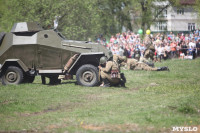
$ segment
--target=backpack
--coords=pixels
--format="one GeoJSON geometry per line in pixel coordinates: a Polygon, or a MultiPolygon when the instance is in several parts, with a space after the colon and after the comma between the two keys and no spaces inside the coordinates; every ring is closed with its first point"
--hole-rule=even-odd
{"type": "Polygon", "coordinates": [[[119,64],[115,61],[113,61],[112,65],[111,74],[111,78],[120,78],[119,64]]]}

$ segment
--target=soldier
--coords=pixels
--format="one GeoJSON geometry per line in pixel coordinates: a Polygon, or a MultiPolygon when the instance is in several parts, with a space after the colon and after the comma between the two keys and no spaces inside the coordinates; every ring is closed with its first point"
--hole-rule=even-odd
{"type": "Polygon", "coordinates": [[[144,51],[144,56],[139,58],[141,59],[138,61],[146,63],[147,65],[154,66],[154,64],[153,63],[149,61],[149,58],[152,62],[156,56],[155,55],[155,47],[153,45],[151,36],[146,34],[144,38],[144,44],[147,49],[144,51]]]}
{"type": "Polygon", "coordinates": [[[139,62],[140,56],[140,52],[139,48],[136,48],[134,52],[134,58],[138,60],[139,62]]]}
{"type": "Polygon", "coordinates": [[[105,57],[101,57],[100,60],[100,67],[99,65],[100,72],[100,76],[103,81],[103,82],[100,86],[106,87],[115,86],[122,85],[120,86],[125,87],[125,84],[126,80],[122,78],[126,78],[122,75],[124,74],[120,74],[120,67],[116,59],[118,59],[117,56],[114,56],[112,61],[107,61],[107,58],[105,57]]]}
{"type": "Polygon", "coordinates": [[[119,64],[123,64],[126,59],[127,58],[123,58],[126,56],[121,56],[114,54],[113,57],[113,61],[115,61],[119,64]]]}
{"type": "Polygon", "coordinates": [[[146,63],[148,65],[154,67],[154,63],[150,62],[153,60],[154,60],[155,56],[155,48],[152,44],[149,48],[144,51],[144,56],[142,57],[140,57],[140,62],[146,63]],[[151,61],[148,60],[151,59],[151,61]]]}
{"type": "Polygon", "coordinates": [[[144,38],[144,43],[146,46],[147,47],[151,46],[152,44],[152,38],[150,37],[151,36],[146,34],[144,38]]]}
{"type": "Polygon", "coordinates": [[[127,69],[130,70],[140,70],[155,71],[162,71],[169,70],[168,67],[162,67],[158,68],[150,66],[147,64],[143,62],[139,62],[135,59],[128,59],[127,62],[127,69]]]}

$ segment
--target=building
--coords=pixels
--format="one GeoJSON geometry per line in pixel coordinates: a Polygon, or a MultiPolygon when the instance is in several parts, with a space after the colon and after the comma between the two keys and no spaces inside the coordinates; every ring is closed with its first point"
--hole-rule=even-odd
{"type": "MultiPolygon", "coordinates": [[[[152,32],[156,32],[171,31],[184,32],[193,30],[197,28],[198,28],[198,15],[191,6],[189,7],[187,6],[180,8],[170,6],[166,8],[162,11],[162,12],[158,17],[157,21],[152,24],[150,29],[151,29],[152,32]]],[[[191,5],[195,3],[195,0],[184,0],[179,4],[186,5],[191,5]]],[[[169,5],[168,1],[164,2],[156,2],[155,5],[159,7],[165,7],[168,3],[169,5]]],[[[159,9],[158,10],[159,12],[159,9]]]]}

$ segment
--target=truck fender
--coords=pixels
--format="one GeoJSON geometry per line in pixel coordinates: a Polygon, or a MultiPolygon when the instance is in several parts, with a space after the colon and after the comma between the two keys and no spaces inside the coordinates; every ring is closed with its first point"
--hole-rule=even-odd
{"type": "Polygon", "coordinates": [[[97,64],[97,67],[99,63],[99,59],[103,56],[105,56],[103,52],[93,52],[91,53],[81,53],[71,66],[68,71],[69,74],[70,72],[74,71],[74,69],[78,67],[78,68],[83,65],[86,64],[91,64],[89,63],[93,62],[92,65],[97,64]],[[97,57],[92,59],[94,60],[88,60],[88,63],[85,59],[89,57],[87,56],[90,56],[93,55],[93,57],[97,57]]]}
{"type": "Polygon", "coordinates": [[[24,72],[30,71],[29,70],[25,64],[19,59],[8,59],[4,61],[4,63],[0,66],[0,70],[1,74],[3,70],[4,70],[9,66],[17,66],[21,67],[24,72]]]}

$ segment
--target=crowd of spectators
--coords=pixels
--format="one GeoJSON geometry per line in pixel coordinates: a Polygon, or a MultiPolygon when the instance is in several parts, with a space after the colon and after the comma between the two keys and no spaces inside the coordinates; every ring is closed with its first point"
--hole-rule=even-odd
{"type": "MultiPolygon", "coordinates": [[[[191,32],[187,34],[182,33],[174,34],[171,32],[168,34],[157,33],[149,35],[152,43],[155,48],[155,57],[157,57],[157,59],[163,59],[180,58],[184,59],[185,58],[195,59],[196,57],[200,55],[200,30],[196,30],[193,32],[191,32]]],[[[144,50],[145,52],[146,46],[143,39],[141,39],[139,34],[135,34],[134,32],[129,31],[121,34],[122,33],[118,33],[115,35],[111,36],[110,40],[106,41],[106,39],[102,36],[97,39],[97,41],[103,45],[113,53],[122,56],[126,56],[129,58],[133,58],[135,57],[135,53],[139,51],[140,52],[140,56],[143,56],[144,50]]]]}

